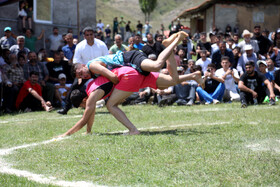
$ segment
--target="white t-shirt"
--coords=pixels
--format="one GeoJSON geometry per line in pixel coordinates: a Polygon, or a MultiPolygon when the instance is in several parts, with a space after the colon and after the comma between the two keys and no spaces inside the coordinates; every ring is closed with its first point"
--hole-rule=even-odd
{"type": "Polygon", "coordinates": [[[201,66],[202,70],[202,72],[205,72],[207,69],[208,63],[209,65],[212,61],[211,58],[206,58],[206,59],[204,62],[201,57],[200,59],[196,61],[195,65],[197,65],[201,66]]]}
{"type": "Polygon", "coordinates": [[[58,35],[56,36],[52,34],[53,35],[50,35],[48,39],[50,40],[50,50],[55,51],[57,51],[59,47],[62,43],[63,37],[62,39],[62,35],[58,35]]]}
{"type": "MultiPolygon", "coordinates": [[[[234,79],[232,76],[233,75],[227,75],[224,83],[225,84],[225,88],[228,90],[233,91],[231,92],[237,93],[236,86],[234,79]]],[[[216,70],[215,74],[217,77],[221,77],[226,73],[223,68],[219,68],[221,69],[216,70]]],[[[240,78],[237,70],[235,69],[233,69],[234,75],[234,77],[239,78],[240,78]]]]}
{"type": "Polygon", "coordinates": [[[97,28],[99,28],[103,33],[104,23],[97,23],[97,28]]]}
{"type": "Polygon", "coordinates": [[[109,54],[109,51],[106,45],[103,41],[100,40],[95,38],[94,40],[94,44],[92,46],[88,45],[87,41],[85,39],[78,44],[77,44],[74,55],[73,62],[74,63],[78,63],[87,64],[87,62],[101,56],[104,56],[109,54]]]}
{"type": "MultiPolygon", "coordinates": [[[[67,94],[67,90],[64,88],[60,88],[58,89],[61,99],[64,100],[66,98],[67,94]]],[[[66,87],[70,88],[72,84],[65,84],[66,87]]],[[[61,83],[56,83],[55,86],[59,86],[60,84],[61,83]]]]}

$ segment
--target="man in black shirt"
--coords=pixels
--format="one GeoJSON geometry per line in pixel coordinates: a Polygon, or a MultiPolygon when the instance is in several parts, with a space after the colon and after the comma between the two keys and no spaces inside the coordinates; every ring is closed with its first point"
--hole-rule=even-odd
{"type": "Polygon", "coordinates": [[[272,42],[267,38],[262,35],[261,31],[261,27],[258,25],[257,24],[254,28],[254,35],[252,39],[257,40],[259,48],[259,54],[264,55],[262,56],[268,57],[268,53],[272,45],[272,42]]]}
{"type": "Polygon", "coordinates": [[[160,42],[155,42],[153,38],[152,34],[148,33],[150,34],[147,34],[147,43],[144,47],[143,45],[142,51],[148,56],[151,54],[155,54],[157,59],[159,55],[165,48],[160,42]]]}
{"type": "Polygon", "coordinates": [[[254,70],[255,68],[255,63],[252,61],[248,61],[245,65],[246,72],[242,75],[238,84],[238,88],[240,89],[240,94],[241,106],[242,108],[246,108],[248,104],[248,103],[252,103],[256,105],[259,103],[262,103],[267,94],[270,98],[270,105],[276,104],[275,103],[275,94],[274,94],[272,86],[267,78],[262,74],[254,70]],[[266,85],[268,89],[265,89],[264,85],[266,85]],[[264,90],[269,90],[269,93],[265,93],[267,92],[264,90]]]}

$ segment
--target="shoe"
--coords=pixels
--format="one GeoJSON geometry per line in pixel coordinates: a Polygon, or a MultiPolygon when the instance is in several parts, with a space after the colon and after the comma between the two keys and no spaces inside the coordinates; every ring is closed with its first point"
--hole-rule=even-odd
{"type": "Polygon", "coordinates": [[[219,100],[213,99],[213,104],[219,104],[221,102],[219,100]]]}
{"type": "Polygon", "coordinates": [[[66,115],[68,111],[66,108],[64,108],[57,111],[58,114],[66,115]]]}
{"type": "Polygon", "coordinates": [[[26,108],[24,111],[24,113],[32,112],[33,111],[29,108],[26,108]]]}
{"type": "Polygon", "coordinates": [[[159,107],[162,107],[166,105],[167,104],[167,100],[165,99],[163,99],[158,103],[159,107]]]}
{"type": "Polygon", "coordinates": [[[192,99],[190,99],[186,105],[188,106],[192,106],[194,103],[192,99]]]}
{"type": "Polygon", "coordinates": [[[243,103],[241,104],[241,108],[247,108],[247,104],[243,103]]]}
{"type": "Polygon", "coordinates": [[[274,99],[270,99],[269,101],[269,105],[275,105],[275,100],[274,99]]]}

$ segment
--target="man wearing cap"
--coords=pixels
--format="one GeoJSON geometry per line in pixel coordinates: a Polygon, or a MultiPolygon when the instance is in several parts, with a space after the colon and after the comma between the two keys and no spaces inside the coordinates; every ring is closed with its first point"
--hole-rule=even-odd
{"type": "Polygon", "coordinates": [[[260,48],[259,53],[259,54],[264,55],[262,56],[268,57],[268,52],[270,49],[272,45],[272,42],[267,38],[262,35],[261,31],[261,27],[260,25],[256,25],[254,28],[254,35],[252,39],[256,40],[258,42],[259,50],[260,48]]]}
{"type": "Polygon", "coordinates": [[[248,61],[252,61],[255,63],[255,67],[254,65],[256,71],[259,71],[257,64],[256,65],[258,58],[257,60],[257,56],[256,53],[253,52],[253,48],[252,45],[249,44],[244,46],[245,53],[242,54],[238,61],[237,68],[238,72],[242,75],[245,71],[245,65],[248,61]]]}
{"type": "Polygon", "coordinates": [[[16,54],[17,56],[19,52],[23,53],[27,56],[30,51],[28,48],[24,47],[25,43],[25,37],[23,36],[18,36],[17,39],[17,44],[10,47],[12,48],[10,48],[11,54],[16,54]]]}
{"type": "Polygon", "coordinates": [[[71,84],[66,84],[66,75],[64,73],[60,73],[58,77],[59,83],[56,83],[55,86],[55,90],[56,88],[55,94],[56,98],[60,105],[60,106],[64,107],[65,106],[65,102],[66,98],[67,95],[70,90],[71,84]]]}
{"type": "Polygon", "coordinates": [[[242,75],[238,84],[238,88],[240,89],[240,94],[241,106],[242,108],[246,108],[248,104],[252,103],[253,104],[258,105],[256,104],[261,104],[266,96],[267,95],[269,95],[270,101],[270,105],[275,104],[275,96],[272,85],[271,84],[267,78],[263,74],[256,71],[255,70],[255,63],[252,61],[250,61],[245,64],[246,72],[242,75]],[[265,84],[268,89],[269,94],[267,93],[265,88],[264,86],[265,84]]]}
{"type": "Polygon", "coordinates": [[[5,36],[3,36],[0,40],[0,44],[2,49],[10,49],[10,47],[16,44],[16,40],[12,37],[12,32],[10,31],[12,31],[11,27],[5,27],[4,32],[5,32],[5,36]]]}
{"type": "Polygon", "coordinates": [[[256,40],[250,39],[253,37],[253,33],[251,33],[247,30],[244,30],[242,34],[242,36],[244,40],[238,43],[238,45],[241,49],[241,53],[245,53],[245,46],[249,44],[253,47],[253,51],[254,53],[258,53],[259,52],[259,48],[258,44],[256,40]]]}

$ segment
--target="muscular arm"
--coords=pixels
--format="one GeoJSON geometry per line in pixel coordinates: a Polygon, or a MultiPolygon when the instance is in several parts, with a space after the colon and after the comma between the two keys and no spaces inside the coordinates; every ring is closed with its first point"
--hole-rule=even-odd
{"type": "Polygon", "coordinates": [[[107,78],[112,82],[115,84],[117,84],[119,81],[117,75],[113,73],[108,69],[106,68],[104,63],[100,61],[96,61],[96,62],[90,64],[90,71],[95,74],[99,74],[107,78]]]}

